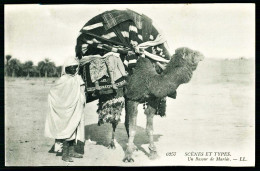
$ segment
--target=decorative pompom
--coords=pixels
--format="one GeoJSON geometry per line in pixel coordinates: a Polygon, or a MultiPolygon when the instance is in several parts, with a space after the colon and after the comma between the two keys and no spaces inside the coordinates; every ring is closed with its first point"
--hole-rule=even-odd
{"type": "Polygon", "coordinates": [[[161,116],[162,117],[166,116],[166,98],[162,98],[159,102],[159,104],[157,108],[156,114],[161,116]]]}

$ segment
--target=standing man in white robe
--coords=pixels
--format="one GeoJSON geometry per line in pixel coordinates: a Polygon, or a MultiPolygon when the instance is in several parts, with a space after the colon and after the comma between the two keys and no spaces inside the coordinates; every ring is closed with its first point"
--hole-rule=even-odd
{"type": "Polygon", "coordinates": [[[45,136],[52,138],[59,142],[63,142],[62,156],[62,160],[69,162],[73,162],[72,157],[78,158],[82,158],[84,156],[76,152],[73,145],[79,141],[83,142],[85,141],[84,134],[84,115],[83,110],[86,102],[84,90],[85,90],[84,83],[80,75],[78,75],[79,65],[79,61],[75,58],[70,58],[66,60],[62,70],[62,76],[56,81],[55,85],[51,88],[48,96],[48,100],[50,111],[47,115],[46,119],[45,132],[45,136]]]}

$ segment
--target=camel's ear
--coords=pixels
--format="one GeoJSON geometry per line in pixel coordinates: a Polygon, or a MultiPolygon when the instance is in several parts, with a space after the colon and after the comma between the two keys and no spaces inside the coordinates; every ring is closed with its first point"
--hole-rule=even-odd
{"type": "Polygon", "coordinates": [[[183,60],[184,59],[186,59],[186,54],[184,52],[182,55],[183,60]]]}
{"type": "Polygon", "coordinates": [[[182,53],[182,58],[185,59],[186,59],[186,48],[183,48],[182,53]]]}

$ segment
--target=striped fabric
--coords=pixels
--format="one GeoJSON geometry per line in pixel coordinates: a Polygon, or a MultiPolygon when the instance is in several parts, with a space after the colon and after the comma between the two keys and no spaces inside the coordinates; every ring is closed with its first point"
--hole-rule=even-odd
{"type": "Polygon", "coordinates": [[[132,20],[135,24],[135,25],[138,29],[142,29],[142,16],[134,11],[128,9],[125,11],[113,10],[103,14],[102,16],[104,21],[104,26],[106,30],[110,29],[119,24],[123,22],[128,20],[132,20]]]}
{"type": "Polygon", "coordinates": [[[100,27],[104,26],[103,25],[103,23],[101,22],[99,23],[97,23],[89,26],[83,27],[83,30],[87,30],[87,31],[100,27]]]}
{"type": "MultiPolygon", "coordinates": [[[[120,57],[124,64],[129,68],[134,67],[138,56],[134,54],[129,55],[128,51],[139,44],[150,40],[154,40],[157,36],[158,32],[152,24],[151,32],[147,35],[149,33],[142,33],[145,26],[142,22],[146,18],[134,12],[127,10],[113,10],[111,11],[107,11],[103,13],[96,16],[87,22],[80,31],[81,34],[77,37],[76,51],[76,55],[80,60],[82,56],[95,55],[99,55],[103,56],[107,52],[111,51],[120,53],[120,57]],[[106,42],[93,36],[83,33],[87,32],[98,36],[121,44],[125,43],[125,46],[114,44],[110,42],[106,42]],[[113,28],[119,29],[119,33],[114,32],[113,28]],[[124,42],[116,35],[121,34],[124,42]]],[[[155,54],[169,60],[170,56],[168,51],[163,44],[154,47],[150,47],[146,49],[147,52],[155,54]]]]}

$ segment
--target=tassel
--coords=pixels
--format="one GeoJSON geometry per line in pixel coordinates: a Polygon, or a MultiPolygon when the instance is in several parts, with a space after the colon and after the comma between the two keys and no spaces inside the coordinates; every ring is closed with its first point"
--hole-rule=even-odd
{"type": "Polygon", "coordinates": [[[143,109],[146,109],[147,105],[146,107],[146,103],[143,104],[143,109]]]}

